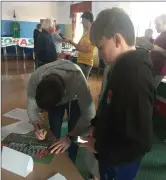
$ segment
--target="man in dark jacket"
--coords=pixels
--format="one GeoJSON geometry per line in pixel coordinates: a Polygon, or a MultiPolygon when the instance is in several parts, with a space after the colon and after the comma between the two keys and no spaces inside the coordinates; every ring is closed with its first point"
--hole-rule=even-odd
{"type": "Polygon", "coordinates": [[[43,31],[42,29],[42,31],[39,35],[37,39],[36,46],[36,68],[37,68],[43,65],[54,61],[57,60],[57,54],[56,49],[53,42],[52,38],[51,33],[54,32],[54,26],[55,28],[54,22],[50,19],[45,19],[42,24],[43,31]]]}
{"type": "Polygon", "coordinates": [[[107,84],[105,90],[98,108],[96,117],[92,121],[87,136],[82,138],[88,142],[80,145],[80,146],[85,148],[94,153],[99,163],[100,180],[133,180],[135,177],[139,168],[140,163],[145,154],[151,150],[152,142],[152,118],[154,105],[155,91],[154,80],[152,74],[152,66],[148,51],[144,50],[135,50],[135,34],[133,25],[129,17],[122,9],[117,8],[107,9],[99,13],[96,20],[92,25],[90,35],[90,40],[99,48],[99,54],[104,60],[106,64],[112,64],[113,66],[107,74],[107,84]]]}
{"type": "Polygon", "coordinates": [[[41,24],[37,24],[36,28],[33,33],[34,43],[34,53],[35,51],[37,38],[40,33],[42,30],[42,25],[41,24]]]}

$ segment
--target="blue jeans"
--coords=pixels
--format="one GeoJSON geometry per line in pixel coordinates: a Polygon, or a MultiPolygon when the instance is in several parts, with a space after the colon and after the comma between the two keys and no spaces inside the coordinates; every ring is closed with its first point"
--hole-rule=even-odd
{"type": "MultiPolygon", "coordinates": [[[[71,102],[70,113],[70,118],[69,115],[69,103],[68,103],[61,105],[56,106],[56,107],[48,112],[48,115],[50,128],[56,138],[60,138],[61,134],[61,129],[63,121],[65,110],[67,110],[68,118],[69,116],[68,127],[68,132],[72,131],[77,123],[80,117],[80,110],[77,99],[71,102]]],[[[68,148],[69,156],[74,164],[75,162],[78,150],[78,148],[77,144],[73,143],[72,143],[69,149],[68,148]]]]}
{"type": "Polygon", "coordinates": [[[111,167],[107,168],[104,167],[99,164],[100,178],[100,180],[134,180],[134,178],[135,178],[139,168],[140,164],[140,162],[134,162],[134,163],[126,165],[120,166],[111,167]]]}

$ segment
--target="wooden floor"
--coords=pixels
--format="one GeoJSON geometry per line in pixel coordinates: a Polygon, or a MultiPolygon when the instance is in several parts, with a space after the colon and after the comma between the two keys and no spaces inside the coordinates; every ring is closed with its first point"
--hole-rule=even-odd
{"type": "MultiPolygon", "coordinates": [[[[22,108],[26,109],[26,97],[27,99],[26,90],[28,81],[31,74],[34,70],[34,61],[32,60],[8,60],[6,61],[2,61],[1,66],[1,71],[2,77],[1,75],[2,83],[2,94],[2,107],[1,111],[2,115],[7,112],[16,108],[22,108]]],[[[98,96],[100,91],[101,85],[101,79],[103,78],[97,78],[96,74],[92,74],[92,75],[89,79],[88,83],[91,90],[92,95],[95,102],[95,104],[97,104],[98,96]]],[[[2,126],[4,121],[6,118],[2,116],[2,126]]]]}

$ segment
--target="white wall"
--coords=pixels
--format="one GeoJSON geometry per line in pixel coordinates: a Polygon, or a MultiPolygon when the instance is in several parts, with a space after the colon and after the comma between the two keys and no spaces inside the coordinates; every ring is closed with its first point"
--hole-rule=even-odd
{"type": "Polygon", "coordinates": [[[157,31],[156,30],[154,22],[156,17],[162,14],[166,14],[166,2],[132,2],[131,5],[131,18],[134,24],[136,31],[137,35],[139,36],[143,36],[146,28],[152,28],[154,33],[153,34],[153,35],[155,39],[158,35],[157,31]]]}
{"type": "Polygon", "coordinates": [[[101,12],[102,10],[114,7],[118,7],[123,8],[129,15],[130,13],[130,3],[132,2],[100,2],[94,1],[96,2],[92,2],[92,12],[94,16],[94,20],[100,11],[101,12]]]}
{"type": "Polygon", "coordinates": [[[165,14],[166,12],[166,2],[100,2],[94,1],[96,2],[92,2],[92,11],[94,15],[94,19],[96,18],[97,14],[101,11],[105,9],[114,7],[114,6],[122,8],[128,13],[130,17],[133,22],[135,29],[136,35],[139,36],[143,36],[144,34],[145,29],[150,28],[152,28],[154,31],[154,38],[158,35],[156,32],[154,24],[154,21],[155,17],[160,15],[161,14],[165,14]]]}
{"type": "Polygon", "coordinates": [[[72,23],[72,19],[70,17],[70,5],[72,4],[71,0],[70,2],[2,2],[2,20],[13,20],[13,10],[15,10],[18,22],[19,21],[28,21],[37,22],[41,19],[48,17],[50,18],[54,18],[58,24],[70,24],[72,23]]]}
{"type": "MultiPolygon", "coordinates": [[[[48,17],[52,18],[53,16],[53,11],[52,2],[1,2],[2,6],[2,20],[13,20],[13,10],[15,10],[18,22],[19,21],[28,21],[37,22],[41,19],[48,17]]],[[[55,12],[55,7],[54,10],[55,12]]]]}
{"type": "Polygon", "coordinates": [[[57,24],[72,24],[72,19],[70,17],[70,5],[72,4],[71,0],[70,2],[65,1],[67,2],[52,2],[53,4],[53,15],[55,19],[57,24]]]}

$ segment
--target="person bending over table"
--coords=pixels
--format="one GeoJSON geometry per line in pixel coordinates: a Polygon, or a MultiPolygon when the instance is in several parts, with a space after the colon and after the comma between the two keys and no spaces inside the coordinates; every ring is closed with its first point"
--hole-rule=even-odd
{"type": "Polygon", "coordinates": [[[50,128],[54,135],[58,140],[55,144],[52,145],[52,153],[62,153],[69,148],[69,155],[72,161],[75,162],[78,147],[75,143],[70,144],[70,136],[75,136],[80,135],[83,131],[87,129],[90,124],[90,120],[95,116],[95,108],[90,91],[87,84],[86,80],[79,66],[67,60],[57,60],[57,61],[44,65],[39,68],[32,74],[28,84],[27,93],[27,104],[28,102],[27,110],[30,121],[33,125],[35,129],[37,139],[44,140],[47,134],[46,130],[40,130],[40,115],[39,116],[40,109],[48,111],[48,116],[50,128]],[[62,138],[60,138],[61,133],[61,129],[65,110],[67,110],[68,116],[68,128],[69,134],[62,138]]]}

